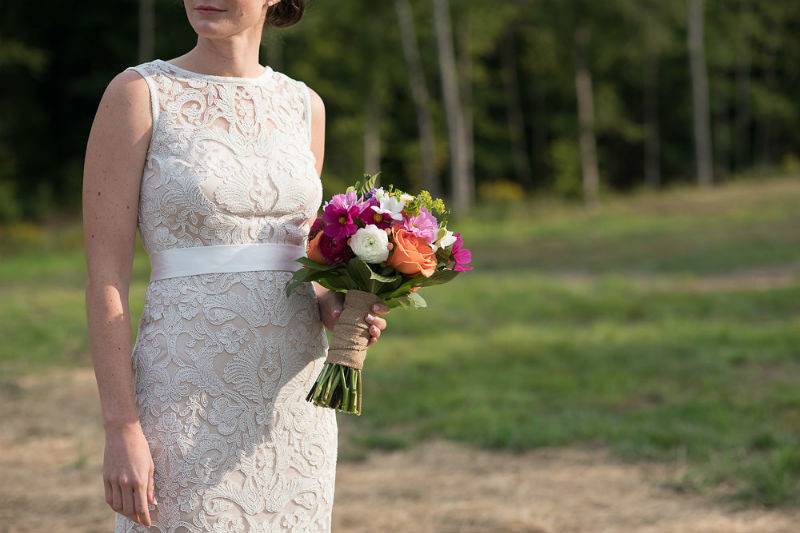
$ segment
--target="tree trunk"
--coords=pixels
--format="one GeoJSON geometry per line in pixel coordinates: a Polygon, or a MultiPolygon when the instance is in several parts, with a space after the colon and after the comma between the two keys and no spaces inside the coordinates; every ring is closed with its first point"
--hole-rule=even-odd
{"type": "Polygon", "coordinates": [[[737,67],[736,80],[736,103],[735,126],[736,135],[735,148],[735,168],[740,171],[747,167],[750,161],[751,155],[750,124],[751,120],[750,105],[750,83],[751,65],[748,50],[740,55],[737,67]]]}
{"type": "Polygon", "coordinates": [[[461,24],[458,25],[458,33],[459,53],[457,58],[460,72],[461,107],[464,127],[464,133],[467,179],[469,183],[474,184],[474,131],[472,101],[472,54],[470,37],[472,33],[470,16],[464,16],[461,24]]]}
{"type": "MultiPolygon", "coordinates": [[[[773,163],[772,152],[770,148],[772,143],[772,125],[773,117],[769,112],[764,117],[763,113],[759,121],[758,138],[758,159],[760,164],[764,166],[769,166],[773,163]]],[[[771,92],[776,85],[776,69],[777,57],[774,51],[765,53],[764,61],[763,88],[771,92]]]]}
{"type": "Polygon", "coordinates": [[[583,196],[585,204],[592,205],[596,203],[599,190],[599,174],[596,151],[596,139],[594,129],[594,109],[592,79],[586,58],[586,51],[589,39],[588,29],[578,28],[575,33],[575,80],[578,109],[579,131],[579,140],[581,159],[583,196]]]}
{"type": "Polygon", "coordinates": [[[661,186],[660,143],[660,122],[658,110],[659,105],[658,84],[658,57],[656,53],[651,51],[645,60],[644,91],[645,149],[645,181],[650,187],[657,188],[661,186]]]}
{"type": "Polygon", "coordinates": [[[547,98],[546,91],[539,86],[532,72],[523,80],[523,87],[529,87],[526,92],[528,105],[531,111],[531,117],[536,117],[530,122],[531,132],[529,150],[531,156],[532,172],[534,176],[548,174],[550,165],[548,147],[548,132],[547,128],[548,120],[547,98]]]}
{"type": "Polygon", "coordinates": [[[364,113],[363,146],[364,152],[364,172],[372,174],[380,171],[381,153],[380,122],[380,107],[376,88],[373,86],[366,98],[364,113]]]}
{"type": "Polygon", "coordinates": [[[408,0],[395,0],[395,4],[399,25],[404,55],[408,72],[412,97],[416,108],[417,122],[419,133],[420,162],[423,188],[427,189],[434,198],[442,195],[438,176],[435,167],[435,139],[433,121],[430,111],[430,99],[423,67],[418,46],[412,11],[408,0]]]}
{"type": "Polygon", "coordinates": [[[155,23],[154,0],[139,0],[138,55],[140,63],[153,59],[154,55],[155,41],[155,23]]]}
{"type": "Polygon", "coordinates": [[[713,183],[713,150],[711,136],[709,102],[709,93],[704,43],[704,0],[689,0],[688,19],[688,47],[689,51],[693,104],[693,114],[696,168],[698,184],[709,185],[713,183]]]}
{"type": "Polygon", "coordinates": [[[531,168],[526,150],[525,133],[517,69],[516,52],[514,44],[514,32],[510,29],[504,39],[504,48],[502,56],[502,75],[505,93],[507,124],[512,152],[512,159],[517,179],[527,189],[532,188],[533,182],[531,168]]]}
{"type": "Polygon", "coordinates": [[[460,214],[467,214],[472,204],[474,193],[474,186],[469,171],[467,145],[455,58],[448,0],[433,0],[435,29],[437,41],[441,82],[447,120],[451,158],[451,169],[454,210],[460,214]]]}

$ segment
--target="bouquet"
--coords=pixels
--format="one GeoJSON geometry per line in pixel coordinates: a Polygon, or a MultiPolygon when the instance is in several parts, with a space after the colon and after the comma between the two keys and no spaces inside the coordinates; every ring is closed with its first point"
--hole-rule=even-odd
{"type": "Polygon", "coordinates": [[[376,302],[382,302],[391,308],[399,306],[417,308],[426,307],[426,302],[418,292],[419,288],[451,281],[459,272],[470,270],[471,252],[463,246],[461,235],[447,228],[448,211],[441,199],[433,199],[425,189],[413,196],[393,187],[375,187],[378,174],[366,174],[344,193],[335,195],[322,206],[322,214],[315,219],[310,231],[306,257],[297,259],[304,267],[294,272],[286,288],[287,295],[304,282],[315,281],[329,290],[345,293],[343,310],[334,328],[325,364],[306,399],[314,404],[357,415],[361,414],[362,396],[362,370],[370,335],[363,317],[376,302]]]}

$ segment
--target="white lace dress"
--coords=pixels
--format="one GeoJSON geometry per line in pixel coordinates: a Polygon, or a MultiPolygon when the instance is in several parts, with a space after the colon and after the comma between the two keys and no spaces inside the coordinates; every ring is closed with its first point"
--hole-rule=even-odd
{"type": "MultiPolygon", "coordinates": [[[[283,292],[292,272],[281,270],[252,270],[240,272],[214,272],[150,280],[132,354],[136,395],[142,424],[154,460],[157,509],[151,513],[153,527],[149,529],[117,513],[115,533],[144,531],[173,532],[330,532],[338,438],[336,411],[312,405],[304,399],[323,365],[328,346],[313,290],[309,283],[287,298],[283,292]]],[[[305,247],[310,224],[322,201],[322,189],[310,146],[311,120],[307,85],[269,67],[258,77],[227,77],[196,73],[158,59],[131,67],[143,76],[149,85],[154,126],[140,188],[139,228],[146,251],[151,254],[175,248],[257,243],[284,243],[305,247]]]]}

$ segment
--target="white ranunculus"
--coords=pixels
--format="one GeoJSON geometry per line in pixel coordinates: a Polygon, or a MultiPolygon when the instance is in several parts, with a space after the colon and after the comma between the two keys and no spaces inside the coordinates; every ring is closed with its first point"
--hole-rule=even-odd
{"type": "Polygon", "coordinates": [[[375,197],[379,202],[380,205],[372,208],[377,213],[385,214],[395,220],[403,220],[402,210],[405,205],[406,201],[402,199],[398,199],[385,192],[381,187],[375,190],[375,197]]]}
{"type": "Polygon", "coordinates": [[[389,253],[388,244],[388,235],[386,231],[373,224],[369,224],[362,228],[360,228],[349,238],[348,243],[350,247],[359,258],[368,263],[379,263],[385,261],[388,257],[389,253]]]}
{"type": "Polygon", "coordinates": [[[452,231],[446,230],[440,230],[440,236],[438,240],[433,244],[433,249],[436,250],[439,248],[445,248],[453,244],[456,240],[456,239],[452,231]]]}

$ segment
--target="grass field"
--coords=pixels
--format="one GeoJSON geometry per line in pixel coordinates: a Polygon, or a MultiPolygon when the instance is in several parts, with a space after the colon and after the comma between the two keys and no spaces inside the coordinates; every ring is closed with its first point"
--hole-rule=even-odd
{"type": "MultiPolygon", "coordinates": [[[[716,492],[746,503],[800,505],[800,180],[778,179],[755,183],[737,183],[711,190],[687,189],[610,198],[594,211],[542,201],[511,207],[489,206],[459,224],[468,246],[473,247],[475,268],[446,286],[422,289],[430,308],[418,311],[392,310],[386,334],[370,353],[365,371],[364,415],[358,418],[338,417],[347,435],[346,455],[356,459],[369,449],[403,447],[434,435],[490,448],[521,450],[542,446],[603,445],[625,458],[685,462],[689,472],[675,488],[716,492]]],[[[88,365],[83,302],[83,265],[79,229],[74,223],[42,235],[33,230],[4,232],[0,238],[0,367],[7,378],[48,365],[88,365]]],[[[148,270],[146,255],[138,252],[130,298],[135,320],[139,317],[148,270]]]]}

